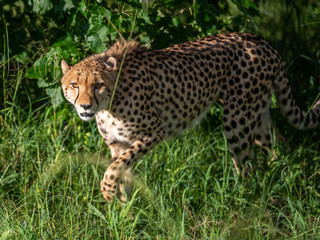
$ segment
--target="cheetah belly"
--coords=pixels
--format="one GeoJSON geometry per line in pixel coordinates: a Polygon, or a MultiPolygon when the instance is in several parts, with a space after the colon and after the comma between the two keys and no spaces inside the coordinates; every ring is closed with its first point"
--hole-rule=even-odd
{"type": "Polygon", "coordinates": [[[197,126],[203,119],[212,106],[213,103],[210,103],[207,107],[203,106],[199,109],[201,109],[200,114],[196,114],[196,112],[191,112],[185,117],[181,115],[175,115],[164,111],[161,115],[162,125],[165,131],[165,138],[168,138],[176,136],[180,134],[187,128],[193,128],[197,126]]]}
{"type": "Polygon", "coordinates": [[[205,109],[201,114],[197,116],[191,121],[190,128],[193,128],[197,126],[205,117],[212,106],[211,104],[210,106],[205,109]]]}

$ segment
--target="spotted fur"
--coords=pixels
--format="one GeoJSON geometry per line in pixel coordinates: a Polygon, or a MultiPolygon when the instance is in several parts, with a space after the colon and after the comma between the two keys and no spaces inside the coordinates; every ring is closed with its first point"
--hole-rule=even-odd
{"type": "Polygon", "coordinates": [[[216,100],[220,99],[223,103],[223,123],[230,150],[237,164],[251,157],[250,146],[257,144],[267,148],[271,145],[270,131],[273,127],[269,112],[271,94],[275,93],[281,111],[290,123],[298,129],[313,128],[319,124],[320,106],[319,100],[307,114],[297,106],[293,98],[284,67],[279,54],[261,37],[244,33],[232,33],[211,36],[201,39],[177,45],[161,50],[152,50],[142,47],[136,42],[125,43],[117,42],[108,51],[86,58],[71,68],[64,60],[62,66],[64,75],[61,81],[63,90],[67,100],[73,104],[82,120],[89,120],[95,115],[99,131],[110,149],[114,161],[107,170],[101,183],[101,189],[105,198],[110,201],[116,192],[124,196],[117,186],[122,183],[123,173],[139,158],[164,139],[178,134],[186,128],[191,127],[203,116],[216,100]],[[125,52],[126,56],[110,111],[108,110],[119,67],[125,52]]]}

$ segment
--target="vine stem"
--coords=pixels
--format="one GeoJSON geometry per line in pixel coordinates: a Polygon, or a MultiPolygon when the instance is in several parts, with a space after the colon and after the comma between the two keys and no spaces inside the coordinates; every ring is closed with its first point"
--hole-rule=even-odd
{"type": "MultiPolygon", "coordinates": [[[[3,80],[3,99],[4,109],[6,109],[6,102],[5,85],[5,78],[6,72],[5,74],[6,68],[5,64],[7,56],[6,55],[6,46],[8,43],[7,44],[8,31],[5,16],[4,12],[3,14],[3,18],[5,30],[4,37],[4,43],[3,60],[4,60],[2,76],[3,80]]],[[[6,119],[6,113],[5,115],[5,121],[6,119]]],[[[9,61],[8,64],[9,66],[9,61]]]]}
{"type": "Polygon", "coordinates": [[[126,44],[126,48],[124,53],[122,59],[119,69],[119,71],[117,75],[116,81],[114,86],[113,91],[110,102],[109,108],[109,112],[110,112],[114,98],[117,86],[120,76],[121,72],[124,62],[127,52],[128,48],[128,44],[126,44]]]}
{"type": "MultiPolygon", "coordinates": [[[[108,17],[107,19],[115,29],[118,33],[122,39],[125,43],[126,44],[126,48],[124,53],[122,57],[121,63],[120,64],[119,69],[116,80],[113,90],[113,91],[110,102],[109,108],[108,112],[109,111],[110,113],[112,105],[114,98],[117,86],[120,76],[121,72],[126,56],[128,49],[128,43],[123,37],[119,31],[111,21],[108,17]]],[[[133,20],[132,27],[131,29],[129,38],[133,37],[132,36],[135,23],[136,19],[137,11],[135,10],[134,18],[133,20]]]]}

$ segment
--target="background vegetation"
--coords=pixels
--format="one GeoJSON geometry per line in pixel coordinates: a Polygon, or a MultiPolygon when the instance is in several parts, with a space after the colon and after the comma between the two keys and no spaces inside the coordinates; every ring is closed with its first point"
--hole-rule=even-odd
{"type": "Polygon", "coordinates": [[[259,1],[241,0],[192,0],[155,0],[151,1],[125,0],[121,1],[87,0],[2,0],[0,14],[0,51],[1,55],[0,90],[0,239],[279,239],[320,239],[320,201],[319,130],[300,132],[290,127],[278,113],[275,103],[272,109],[273,116],[282,134],[286,137],[290,150],[281,144],[273,148],[279,157],[275,159],[258,150],[258,173],[246,179],[237,176],[230,160],[221,126],[221,106],[215,104],[201,125],[195,129],[187,131],[176,139],[161,144],[137,162],[134,193],[130,201],[125,206],[116,201],[108,206],[100,194],[99,182],[109,162],[109,153],[98,133],[94,122],[84,123],[77,116],[72,107],[64,102],[59,85],[61,73],[59,66],[62,57],[73,64],[88,55],[106,50],[119,36],[108,20],[109,19],[127,39],[136,13],[133,35],[150,48],[159,48],[221,32],[243,31],[250,32],[263,36],[279,51],[286,65],[295,98],[300,105],[307,109],[314,101],[319,92],[320,54],[320,0],[259,1]]]}

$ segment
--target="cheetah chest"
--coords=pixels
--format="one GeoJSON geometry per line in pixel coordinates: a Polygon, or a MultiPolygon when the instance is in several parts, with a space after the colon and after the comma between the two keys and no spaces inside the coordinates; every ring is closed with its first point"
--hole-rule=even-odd
{"type": "Polygon", "coordinates": [[[101,111],[100,111],[95,114],[97,125],[99,132],[102,136],[107,144],[114,142],[131,142],[129,139],[130,134],[127,128],[125,127],[124,126],[123,121],[113,117],[108,111],[103,110],[101,111]]]}

